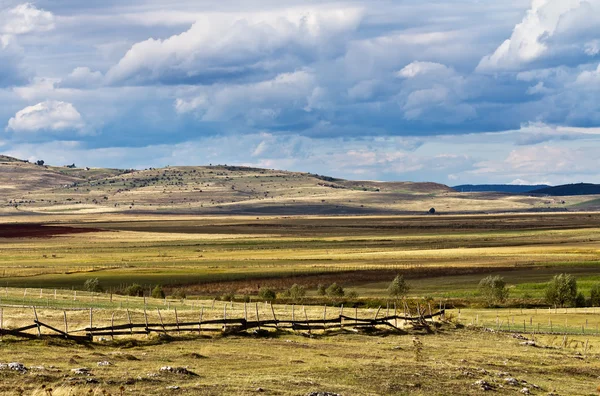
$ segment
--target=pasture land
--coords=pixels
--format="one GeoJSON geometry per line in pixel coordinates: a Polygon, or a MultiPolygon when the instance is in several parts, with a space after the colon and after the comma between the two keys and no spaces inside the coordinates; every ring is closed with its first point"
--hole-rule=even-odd
{"type": "MultiPolygon", "coordinates": [[[[118,213],[50,216],[3,216],[0,227],[0,298],[4,329],[32,323],[33,304],[42,322],[62,330],[65,309],[70,331],[89,326],[89,307],[93,307],[94,325],[128,322],[128,311],[134,323],[145,320],[143,308],[154,323],[160,310],[164,321],[181,320],[198,320],[201,311],[209,318],[254,316],[257,306],[260,318],[272,316],[271,308],[257,297],[258,287],[271,287],[280,292],[295,283],[307,286],[309,295],[295,306],[297,316],[322,319],[326,301],[328,315],[339,315],[341,302],[348,315],[371,316],[389,314],[386,287],[397,272],[405,275],[411,287],[409,298],[413,303],[471,305],[447,311],[448,322],[428,332],[405,328],[406,334],[380,331],[372,334],[356,334],[351,325],[329,333],[273,332],[263,336],[248,334],[176,334],[171,337],[135,335],[81,344],[59,339],[23,340],[6,335],[0,343],[0,363],[21,362],[29,369],[26,374],[0,368],[0,393],[11,395],[130,395],[183,393],[193,395],[241,394],[302,395],[322,391],[351,395],[413,395],[481,394],[481,379],[499,394],[514,394],[527,387],[531,394],[587,395],[596,391],[600,366],[599,308],[551,309],[541,306],[545,284],[555,273],[568,272],[577,276],[579,287],[585,294],[600,277],[600,214],[585,213],[437,216],[292,217],[126,215],[118,213]],[[503,274],[510,288],[509,309],[483,309],[477,295],[478,280],[489,274],[503,274]],[[157,284],[164,285],[168,294],[179,287],[187,291],[187,300],[126,297],[113,293],[135,282],[148,291],[157,284]],[[360,295],[356,300],[329,300],[315,294],[317,284],[337,282],[360,295]],[[81,291],[86,280],[97,277],[109,293],[90,293],[81,291]],[[164,366],[185,367],[196,375],[159,371],[164,366]],[[217,301],[213,297],[234,292],[237,302],[217,301]],[[71,369],[89,367],[91,376],[72,373],[71,369]],[[514,331],[536,343],[527,347],[514,331]],[[245,307],[240,300],[246,296],[253,302],[245,307]]],[[[292,317],[292,305],[284,300],[272,308],[279,319],[292,317]]]]}
{"type": "MultiPolygon", "coordinates": [[[[356,335],[350,323],[344,330],[309,335],[304,332],[271,332],[265,335],[174,335],[170,337],[126,336],[80,344],[58,339],[23,340],[6,335],[0,342],[0,363],[21,362],[27,369],[26,373],[0,368],[0,393],[10,395],[135,395],[183,393],[193,395],[250,394],[287,395],[306,395],[312,392],[334,392],[345,395],[445,395],[449,394],[472,395],[481,394],[482,381],[493,389],[495,394],[514,394],[525,388],[532,394],[586,395],[595,392],[600,361],[600,338],[591,332],[587,334],[551,335],[524,333],[518,335],[487,330],[482,326],[470,325],[470,316],[482,318],[485,310],[456,310],[448,313],[451,321],[427,332],[406,328],[407,334],[384,332],[356,335]],[[181,373],[160,370],[165,366],[186,368],[181,373]],[[72,369],[89,368],[89,374],[76,374],[72,369]],[[536,346],[523,345],[524,337],[536,346]]],[[[178,305],[181,320],[197,318],[199,307],[204,305],[207,316],[217,317],[221,314],[224,302],[196,301],[194,305],[178,305]]],[[[14,327],[31,322],[32,308],[4,307],[4,327],[14,327]]],[[[95,325],[128,322],[124,309],[94,309],[95,325]]],[[[63,323],[63,310],[39,307],[37,313],[41,321],[61,329],[63,323]]],[[[537,314],[582,323],[584,317],[599,317],[591,311],[547,312],[537,314]]],[[[70,329],[82,328],[90,324],[87,310],[71,310],[67,312],[70,329]]],[[[130,314],[134,323],[143,320],[143,299],[132,297],[130,314]]],[[[504,309],[488,313],[491,320],[494,313],[502,317],[522,314],[504,309]]],[[[173,320],[174,309],[161,306],[164,321],[173,320]]],[[[308,317],[318,317],[322,312],[321,307],[307,307],[308,317]]],[[[234,303],[231,313],[238,316],[243,315],[243,304],[234,303]]],[[[275,305],[277,315],[290,314],[290,307],[275,305]]],[[[360,309],[358,315],[375,314],[376,310],[360,309]]],[[[23,290],[8,289],[9,293],[20,294],[23,290]]],[[[44,290],[45,295],[53,295],[52,291],[44,290]]],[[[261,315],[268,312],[260,307],[261,315]]]]}
{"type": "Polygon", "coordinates": [[[568,272],[578,276],[580,289],[586,293],[600,278],[600,214],[590,213],[562,214],[449,216],[282,217],[230,217],[91,215],[5,217],[0,228],[0,286],[33,288],[81,289],[88,278],[97,277],[106,289],[113,292],[137,282],[147,290],[159,283],[169,290],[183,287],[190,296],[211,297],[233,292],[238,298],[257,295],[259,287],[271,287],[279,291],[297,283],[309,288],[308,297],[315,297],[316,285],[336,282],[364,297],[385,298],[388,283],[398,273],[404,274],[412,287],[410,296],[452,299],[474,299],[479,279],[489,274],[502,274],[511,288],[511,302],[518,305],[536,303],[543,297],[544,285],[555,273],[568,272]]]}

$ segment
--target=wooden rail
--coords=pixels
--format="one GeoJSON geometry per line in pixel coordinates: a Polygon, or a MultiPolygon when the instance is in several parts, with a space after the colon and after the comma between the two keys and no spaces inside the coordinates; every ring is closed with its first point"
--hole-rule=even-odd
{"type": "Polygon", "coordinates": [[[114,313],[111,319],[111,326],[93,327],[93,314],[90,308],[90,326],[69,331],[65,313],[65,331],[61,330],[42,321],[38,318],[36,310],[32,307],[34,313],[33,324],[11,329],[2,328],[0,324],[0,336],[12,336],[33,339],[44,337],[64,338],[78,342],[88,342],[93,341],[94,337],[109,337],[132,335],[148,335],[152,333],[159,333],[163,334],[189,332],[201,334],[205,332],[220,332],[235,333],[255,330],[270,329],[287,329],[295,331],[321,331],[344,329],[344,326],[359,329],[373,329],[379,326],[386,327],[396,331],[402,331],[395,324],[398,320],[425,325],[427,320],[432,320],[445,314],[445,309],[428,315],[410,316],[403,316],[397,315],[377,317],[379,312],[372,318],[362,318],[349,316],[341,314],[334,318],[308,319],[305,312],[304,319],[279,320],[275,315],[273,319],[257,320],[250,320],[246,318],[227,318],[225,313],[223,319],[202,320],[201,316],[199,321],[187,322],[180,322],[176,315],[176,323],[164,323],[159,310],[160,323],[149,322],[146,312],[144,323],[133,323],[128,313],[128,323],[114,325],[114,313]],[[49,330],[50,334],[41,332],[42,328],[49,330]],[[30,333],[31,330],[36,330],[36,333],[30,333]]]}

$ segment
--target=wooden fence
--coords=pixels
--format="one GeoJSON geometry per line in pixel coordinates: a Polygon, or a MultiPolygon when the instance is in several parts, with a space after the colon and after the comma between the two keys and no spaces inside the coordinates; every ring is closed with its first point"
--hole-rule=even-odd
{"type": "Polygon", "coordinates": [[[251,331],[278,330],[304,331],[310,334],[315,331],[326,331],[350,329],[357,331],[364,330],[373,330],[379,327],[384,327],[394,331],[403,332],[398,325],[398,321],[409,322],[413,325],[428,326],[428,322],[445,315],[445,309],[427,315],[423,313],[416,316],[395,315],[379,317],[381,307],[372,318],[359,317],[357,310],[354,316],[344,315],[342,306],[339,315],[333,318],[327,318],[325,306],[323,319],[309,319],[305,309],[303,317],[288,319],[278,319],[271,304],[271,318],[260,320],[258,308],[255,313],[256,320],[249,320],[247,310],[243,318],[228,318],[225,310],[222,318],[203,320],[204,309],[200,309],[198,321],[180,321],[175,308],[175,322],[164,322],[160,309],[157,310],[159,322],[150,322],[147,311],[143,312],[145,322],[141,323],[132,322],[129,309],[125,311],[127,316],[127,323],[121,324],[114,324],[115,313],[112,313],[109,326],[94,326],[94,310],[89,308],[89,325],[83,328],[70,330],[66,311],[63,311],[64,317],[64,331],[46,323],[38,318],[36,307],[32,307],[32,323],[18,328],[3,328],[4,314],[0,307],[0,336],[12,336],[33,339],[44,337],[64,338],[78,342],[88,342],[93,341],[95,337],[109,337],[113,339],[118,336],[148,335],[152,333],[167,334],[196,333],[201,336],[204,332],[221,332],[229,334],[251,331]]]}

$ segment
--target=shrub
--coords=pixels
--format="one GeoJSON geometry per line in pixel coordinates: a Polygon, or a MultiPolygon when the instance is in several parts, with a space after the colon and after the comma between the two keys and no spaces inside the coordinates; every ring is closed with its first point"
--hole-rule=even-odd
{"type": "Polygon", "coordinates": [[[397,275],[394,279],[390,284],[388,288],[388,295],[392,298],[399,299],[403,297],[407,294],[410,289],[403,276],[404,275],[397,275]]]}
{"type": "Polygon", "coordinates": [[[317,294],[320,296],[325,296],[327,294],[326,289],[327,289],[325,285],[323,284],[319,284],[317,288],[317,294]]]}
{"type": "Polygon", "coordinates": [[[548,285],[546,291],[546,300],[549,304],[563,307],[569,305],[575,305],[577,294],[577,285],[575,277],[569,274],[558,274],[560,275],[555,275],[548,285]]]}
{"type": "Polygon", "coordinates": [[[267,301],[274,301],[276,298],[276,293],[272,289],[266,288],[260,288],[259,293],[259,298],[260,298],[267,301]]]}
{"type": "Polygon", "coordinates": [[[89,278],[91,279],[87,279],[84,283],[84,288],[86,291],[95,292],[101,292],[104,290],[103,289],[98,278],[89,278]]]}
{"type": "Polygon", "coordinates": [[[173,290],[172,297],[176,299],[180,299],[181,300],[186,299],[187,296],[185,290],[180,288],[173,290]]]}
{"type": "Polygon", "coordinates": [[[347,298],[353,300],[357,299],[359,296],[358,292],[354,290],[352,290],[348,292],[347,291],[346,296],[347,298]]]}
{"type": "Polygon", "coordinates": [[[488,306],[504,303],[508,297],[509,291],[506,287],[506,284],[503,277],[497,276],[490,276],[492,275],[486,277],[481,280],[478,287],[480,292],[483,296],[488,306]]]}
{"type": "Polygon", "coordinates": [[[129,286],[124,290],[124,294],[130,296],[134,296],[143,297],[144,293],[142,286],[138,284],[134,284],[129,286]]]}
{"type": "Polygon", "coordinates": [[[590,305],[595,306],[600,306],[600,284],[596,284],[592,286],[590,293],[590,305]]]}
{"type": "Polygon", "coordinates": [[[161,285],[158,285],[153,289],[151,294],[153,298],[162,299],[166,298],[165,297],[165,293],[161,285]]]}
{"type": "Polygon", "coordinates": [[[235,297],[235,294],[232,292],[228,292],[220,296],[220,300],[226,302],[230,302],[234,301],[235,297]]]}
{"type": "Polygon", "coordinates": [[[578,307],[585,307],[587,306],[585,297],[583,293],[581,292],[579,292],[576,297],[575,302],[575,306],[578,307]]]}
{"type": "Polygon", "coordinates": [[[284,298],[288,298],[293,300],[293,301],[297,302],[302,300],[306,294],[306,289],[302,286],[300,286],[296,284],[294,284],[294,285],[285,291],[282,295],[284,298]]]}
{"type": "Polygon", "coordinates": [[[326,293],[328,297],[335,298],[339,298],[344,297],[345,293],[345,292],[342,286],[338,285],[337,283],[333,283],[326,289],[326,293]]]}

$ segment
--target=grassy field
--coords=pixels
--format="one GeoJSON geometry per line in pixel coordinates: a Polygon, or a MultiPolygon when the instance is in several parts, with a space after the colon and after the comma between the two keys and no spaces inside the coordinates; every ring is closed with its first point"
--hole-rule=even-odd
{"type": "Polygon", "coordinates": [[[189,294],[210,297],[225,292],[252,296],[257,294],[259,287],[271,287],[281,291],[295,283],[305,285],[313,296],[318,284],[337,282],[365,297],[385,298],[388,283],[399,272],[408,278],[412,288],[410,297],[473,298],[479,280],[488,274],[500,274],[508,281],[513,301],[542,299],[544,283],[557,273],[568,272],[578,276],[580,289],[586,293],[600,278],[598,267],[600,260],[600,214],[570,214],[380,217],[250,217],[135,216],[105,215],[43,217],[47,227],[32,226],[37,217],[10,217],[12,226],[22,225],[42,233],[41,237],[0,238],[0,286],[38,288],[81,289],[88,278],[97,277],[107,290],[115,291],[136,282],[148,289],[159,283],[170,288],[184,287],[189,294]],[[76,227],[79,233],[53,235],[53,231],[65,226],[76,227]]]}
{"type": "MultiPolygon", "coordinates": [[[[127,322],[127,309],[134,322],[144,321],[143,307],[154,322],[160,310],[165,320],[181,319],[195,321],[202,311],[206,318],[254,316],[257,308],[261,318],[273,315],[270,307],[257,297],[258,287],[272,287],[281,292],[295,282],[308,287],[308,297],[294,308],[297,315],[322,319],[325,302],[328,316],[338,316],[343,302],[347,314],[372,317],[389,313],[393,309],[385,288],[398,272],[406,276],[411,287],[408,299],[413,303],[469,307],[448,309],[446,322],[429,333],[407,327],[404,333],[356,334],[350,325],[342,331],[308,334],[276,331],[260,337],[251,334],[225,335],[122,336],[112,340],[81,344],[59,339],[21,340],[6,336],[0,343],[0,395],[130,395],[183,393],[193,395],[249,394],[302,395],[322,391],[351,395],[473,395],[482,393],[481,379],[499,394],[514,394],[526,387],[531,394],[588,395],[596,392],[600,363],[599,308],[555,309],[543,305],[544,286],[554,274],[565,272],[575,275],[584,294],[600,279],[600,214],[578,213],[436,216],[286,217],[101,214],[91,214],[3,216],[0,227],[0,300],[3,328],[14,328],[32,322],[34,304],[40,320],[62,330],[65,313],[71,330],[88,326],[91,306],[95,325],[127,322]],[[136,282],[148,290],[157,284],[186,290],[188,299],[152,299],[82,291],[84,281],[97,277],[109,293],[136,282]],[[504,275],[510,289],[509,308],[483,309],[476,287],[481,278],[489,274],[504,275]],[[357,299],[332,301],[316,295],[317,284],[336,282],[360,295],[357,299]],[[1,364],[17,361],[29,368],[26,374],[2,368],[1,364]],[[159,371],[162,366],[185,367],[195,375],[159,371]],[[234,292],[238,302],[222,302],[213,297],[234,292]],[[77,375],[71,369],[88,367],[92,375],[77,375]],[[516,332],[536,343],[528,347],[516,332]],[[245,309],[241,299],[246,296],[252,301],[245,309]]],[[[272,308],[279,319],[292,317],[292,305],[283,300],[272,308]]]]}
{"type": "MultiPolygon", "coordinates": [[[[481,393],[481,379],[494,388],[496,394],[514,394],[527,387],[531,394],[589,395],[594,393],[597,385],[597,372],[600,367],[600,338],[593,334],[579,335],[524,335],[535,342],[536,346],[520,345],[525,341],[510,334],[487,331],[475,326],[463,328],[457,324],[458,313],[453,311],[454,320],[430,334],[412,330],[405,334],[377,333],[369,335],[352,333],[351,329],[309,336],[298,333],[272,332],[267,336],[238,335],[151,337],[124,337],[91,344],[80,344],[54,339],[23,341],[7,336],[0,343],[0,363],[21,362],[29,369],[26,374],[0,368],[0,393],[10,395],[47,395],[50,387],[53,395],[118,394],[134,395],[183,393],[193,395],[252,394],[261,393],[271,395],[306,395],[312,392],[334,392],[345,395],[445,395],[449,394],[474,395],[481,393]],[[159,370],[163,366],[184,367],[193,374],[178,374],[159,370]],[[90,375],[76,375],[72,370],[81,367],[89,368],[90,375]]],[[[63,312],[39,309],[40,320],[61,326],[63,312]]],[[[87,325],[87,312],[68,312],[69,323],[74,327],[87,325]]],[[[12,318],[31,319],[31,310],[14,308],[4,313],[12,318]]],[[[110,311],[99,309],[95,315],[98,321],[108,321],[110,311]]],[[[552,314],[575,321],[585,313],[552,314]]],[[[482,313],[462,311],[460,322],[467,322],[470,314],[482,313]]],[[[499,310],[499,316],[511,315],[505,310],[499,310]]],[[[172,312],[164,310],[165,318],[172,316],[172,312]]],[[[119,321],[124,321],[124,312],[120,311],[119,321]]],[[[139,318],[141,312],[133,311],[139,318]]]]}

